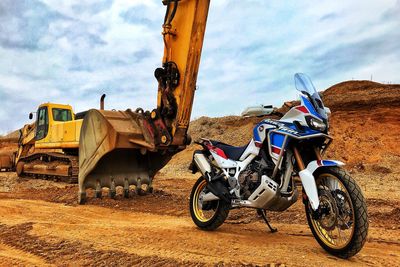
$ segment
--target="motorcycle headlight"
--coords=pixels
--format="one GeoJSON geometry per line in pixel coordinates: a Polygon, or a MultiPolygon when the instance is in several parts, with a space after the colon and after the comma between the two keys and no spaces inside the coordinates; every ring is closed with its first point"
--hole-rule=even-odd
{"type": "Polygon", "coordinates": [[[309,127],[315,130],[321,131],[325,131],[327,127],[325,123],[324,122],[313,117],[308,117],[307,124],[308,122],[309,127]]]}

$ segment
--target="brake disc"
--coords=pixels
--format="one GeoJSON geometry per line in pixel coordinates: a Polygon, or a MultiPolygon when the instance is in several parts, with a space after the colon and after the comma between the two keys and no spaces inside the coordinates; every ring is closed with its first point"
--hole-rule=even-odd
{"type": "Polygon", "coordinates": [[[352,218],[352,214],[351,210],[349,206],[346,206],[346,204],[350,205],[349,199],[347,195],[341,190],[337,189],[331,194],[333,194],[337,204],[338,212],[338,225],[342,231],[350,228],[353,222],[352,218]]]}
{"type": "Polygon", "coordinates": [[[323,207],[324,211],[321,215],[321,216],[318,220],[320,224],[325,230],[329,231],[334,229],[337,224],[338,220],[338,210],[335,199],[330,192],[323,190],[324,191],[320,191],[320,207],[323,207]]]}

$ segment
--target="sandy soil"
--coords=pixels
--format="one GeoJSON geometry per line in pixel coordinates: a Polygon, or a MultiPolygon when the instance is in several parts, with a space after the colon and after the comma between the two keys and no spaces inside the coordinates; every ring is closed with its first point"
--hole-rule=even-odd
{"type": "Polygon", "coordinates": [[[144,196],[131,195],[131,199],[123,199],[120,194],[116,200],[108,199],[105,191],[103,199],[90,198],[87,205],[81,206],[76,204],[77,186],[41,180],[19,179],[12,173],[0,173],[1,182],[7,181],[12,186],[0,193],[0,265],[29,265],[34,266],[57,265],[98,265],[102,266],[119,265],[189,265],[196,266],[225,265],[229,266],[246,265],[293,266],[331,266],[400,265],[400,227],[397,223],[400,219],[400,197],[397,191],[389,191],[394,186],[400,186],[399,172],[396,168],[394,173],[384,175],[384,179],[392,182],[383,184],[362,172],[354,171],[353,175],[365,190],[370,218],[370,230],[368,240],[363,250],[350,260],[341,260],[326,253],[315,241],[306,223],[302,203],[298,202],[284,213],[270,213],[273,225],[279,228],[277,233],[270,233],[253,210],[240,210],[231,213],[227,222],[215,232],[205,232],[197,229],[191,220],[188,211],[188,193],[197,176],[190,175],[175,178],[159,175],[155,183],[155,193],[144,196]],[[380,191],[374,190],[375,186],[379,187],[380,191]]]}

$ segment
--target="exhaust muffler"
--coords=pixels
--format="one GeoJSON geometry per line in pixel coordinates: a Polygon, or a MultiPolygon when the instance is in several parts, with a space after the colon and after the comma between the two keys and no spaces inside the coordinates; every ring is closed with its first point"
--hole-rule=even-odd
{"type": "Polygon", "coordinates": [[[193,157],[193,161],[198,170],[200,171],[204,178],[210,180],[211,176],[210,177],[211,171],[211,166],[208,159],[207,158],[202,151],[198,150],[200,151],[195,151],[193,157]]]}

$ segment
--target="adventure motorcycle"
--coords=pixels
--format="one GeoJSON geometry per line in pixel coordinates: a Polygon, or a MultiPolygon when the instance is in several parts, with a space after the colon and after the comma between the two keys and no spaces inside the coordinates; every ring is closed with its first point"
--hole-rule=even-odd
{"type": "Polygon", "coordinates": [[[324,107],[323,102],[308,76],[301,74],[295,74],[295,84],[300,96],[300,105],[293,107],[279,120],[265,119],[254,127],[252,140],[244,147],[234,147],[217,141],[202,139],[198,143],[204,148],[194,152],[190,168],[194,174],[199,170],[202,174],[193,187],[190,198],[190,213],[195,225],[204,230],[213,230],[219,227],[226,219],[230,210],[234,208],[255,208],[265,221],[273,233],[276,229],[270,226],[266,216],[266,211],[285,211],[298,200],[298,189],[295,183],[295,177],[300,177],[303,201],[309,226],[318,243],[327,251],[339,257],[348,258],[359,252],[365,243],[368,230],[368,219],[366,203],[359,186],[342,167],[344,163],[332,160],[323,160],[322,156],[333,140],[328,134],[328,119],[329,109],[324,107]]]}

